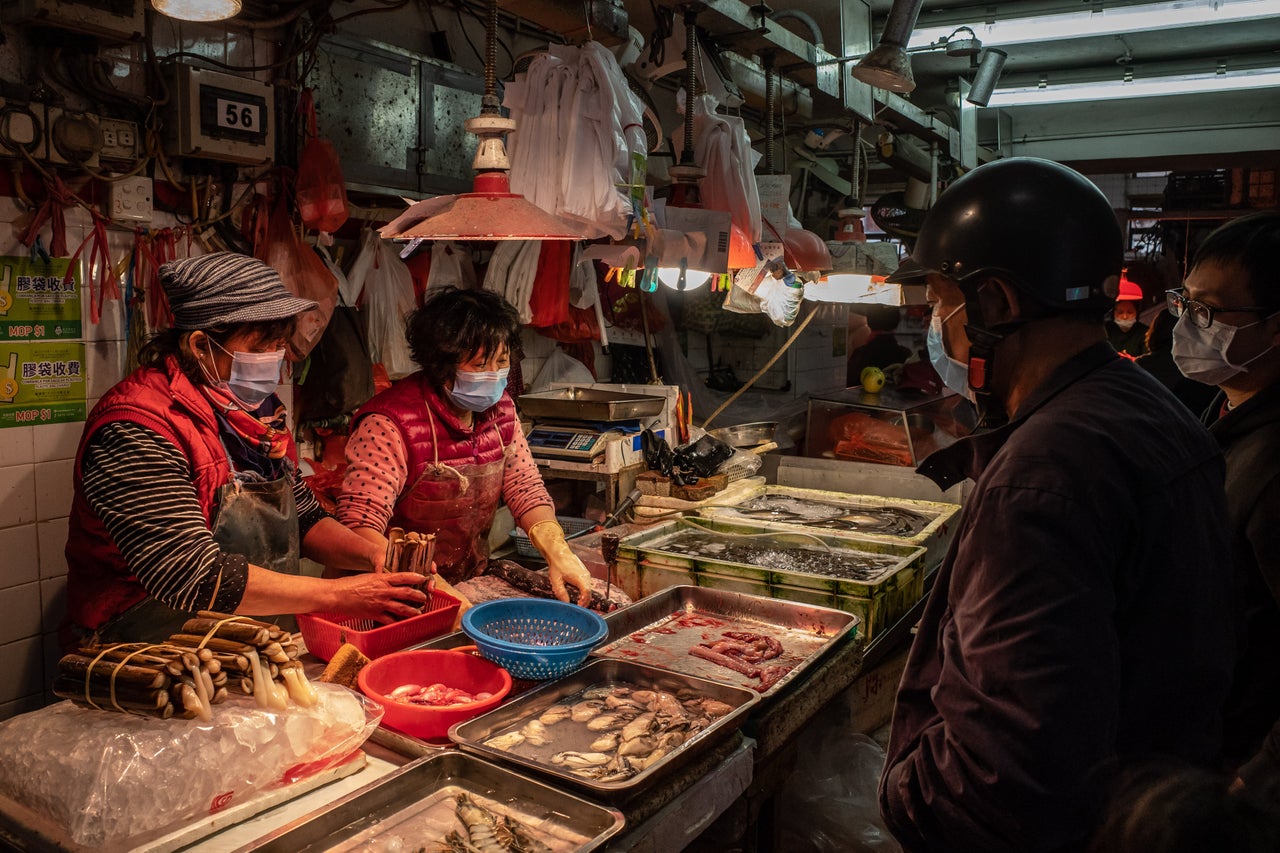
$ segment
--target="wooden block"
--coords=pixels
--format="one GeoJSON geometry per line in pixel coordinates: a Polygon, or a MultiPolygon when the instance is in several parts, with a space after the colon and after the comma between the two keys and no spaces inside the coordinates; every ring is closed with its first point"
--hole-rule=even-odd
{"type": "Polygon", "coordinates": [[[709,480],[711,478],[704,478],[694,485],[672,486],[672,496],[689,501],[700,501],[711,497],[719,491],[709,480]]]}
{"type": "Polygon", "coordinates": [[[668,498],[671,494],[671,480],[656,471],[647,471],[638,475],[636,479],[636,487],[640,490],[641,494],[668,498]]]}

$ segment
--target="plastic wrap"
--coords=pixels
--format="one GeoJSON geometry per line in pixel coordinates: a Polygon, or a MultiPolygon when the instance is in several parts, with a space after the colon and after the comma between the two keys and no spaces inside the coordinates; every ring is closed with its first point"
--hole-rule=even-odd
{"type": "Polygon", "coordinates": [[[96,847],[126,847],[129,839],[177,827],[249,799],[258,792],[287,784],[340,764],[368,738],[382,717],[381,707],[349,689],[331,684],[315,683],[320,700],[314,707],[274,711],[258,708],[248,696],[214,706],[211,724],[100,712],[65,702],[0,722],[0,794],[55,822],[77,844],[96,847]]]}
{"type": "Polygon", "coordinates": [[[365,235],[361,253],[353,264],[351,278],[354,286],[362,295],[362,303],[367,322],[368,343],[372,360],[383,365],[391,379],[398,379],[416,370],[405,335],[406,317],[416,306],[412,275],[391,244],[369,230],[365,235]]]}

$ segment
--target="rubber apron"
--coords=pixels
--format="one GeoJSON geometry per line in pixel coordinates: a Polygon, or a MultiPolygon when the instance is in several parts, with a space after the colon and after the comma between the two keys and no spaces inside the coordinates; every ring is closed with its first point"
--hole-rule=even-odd
{"type": "Polygon", "coordinates": [[[410,531],[436,534],[434,558],[438,574],[451,584],[459,583],[482,573],[487,565],[489,552],[488,539],[501,495],[508,447],[503,443],[499,424],[494,423],[502,453],[499,459],[486,464],[467,464],[456,466],[440,463],[435,418],[428,405],[427,412],[432,435],[433,461],[397,502],[394,523],[410,531]]]}
{"type": "MultiPolygon", "coordinates": [[[[286,574],[300,574],[300,544],[297,510],[290,475],[270,481],[246,481],[236,478],[233,465],[232,481],[219,487],[212,531],[213,539],[224,552],[244,555],[251,564],[286,574]]],[[[183,623],[195,614],[173,609],[150,596],[98,628],[96,635],[99,642],[160,642],[181,631],[183,623]]],[[[211,606],[213,601],[203,605],[201,610],[211,606]]]]}

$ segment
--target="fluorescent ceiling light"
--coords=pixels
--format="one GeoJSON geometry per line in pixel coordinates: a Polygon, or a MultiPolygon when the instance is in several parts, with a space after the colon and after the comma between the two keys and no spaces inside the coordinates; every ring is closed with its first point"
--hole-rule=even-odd
{"type": "Polygon", "coordinates": [[[1191,74],[1144,79],[1066,83],[1055,85],[1027,86],[995,90],[988,105],[990,108],[1148,97],[1171,95],[1210,93],[1276,87],[1280,87],[1280,68],[1261,68],[1214,73],[1191,74]]]}
{"type": "MultiPolygon", "coordinates": [[[[1175,0],[1167,2],[1029,17],[1011,17],[991,23],[970,25],[985,47],[1032,43],[1096,36],[1123,35],[1137,32],[1252,21],[1280,16],[1280,0],[1175,0]]],[[[955,24],[915,29],[907,48],[925,47],[953,33],[955,24]]]]}

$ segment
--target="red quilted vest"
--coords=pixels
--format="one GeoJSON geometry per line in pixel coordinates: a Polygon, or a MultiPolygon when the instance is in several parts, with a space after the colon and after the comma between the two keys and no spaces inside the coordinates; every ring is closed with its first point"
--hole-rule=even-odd
{"type": "MultiPolygon", "coordinates": [[[[360,419],[369,413],[377,413],[390,419],[398,428],[406,448],[409,484],[416,483],[426,466],[434,463],[438,456],[439,463],[455,466],[466,464],[488,464],[503,457],[503,447],[510,447],[519,426],[514,402],[505,392],[499,402],[485,412],[476,414],[472,428],[463,427],[457,416],[428,383],[419,371],[400,380],[389,389],[375,396],[357,412],[352,425],[353,432],[360,419]],[[431,425],[427,415],[427,406],[431,407],[439,448],[434,452],[431,425]]],[[[393,527],[402,525],[397,506],[390,523],[393,527]]]]}
{"type": "Polygon", "coordinates": [[[162,436],[180,450],[190,463],[193,480],[206,523],[210,524],[218,488],[229,481],[231,473],[212,409],[170,356],[162,367],[142,367],[109,390],[89,414],[76,456],[74,471],[74,493],[65,552],[68,565],[66,622],[63,626],[63,646],[69,643],[71,624],[91,631],[148,596],[83,495],[81,459],[88,441],[98,429],[109,422],[126,421],[138,424],[162,436]]]}

